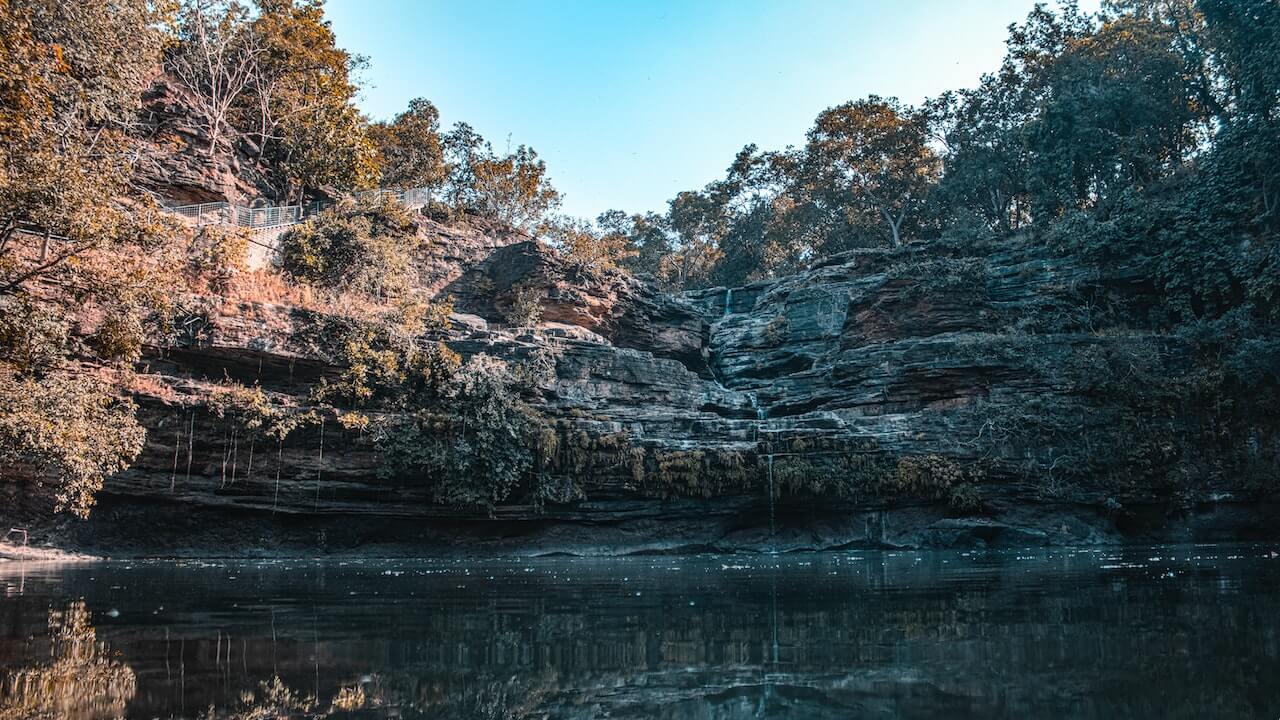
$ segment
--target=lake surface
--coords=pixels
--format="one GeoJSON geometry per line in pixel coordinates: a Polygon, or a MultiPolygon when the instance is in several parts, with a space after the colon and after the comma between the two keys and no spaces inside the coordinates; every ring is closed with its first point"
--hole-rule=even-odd
{"type": "Polygon", "coordinates": [[[817,556],[576,559],[476,562],[131,562],[74,566],[0,565],[0,718],[134,718],[531,718],[1280,718],[1280,547],[1251,545],[983,552],[844,552],[817,556]]]}

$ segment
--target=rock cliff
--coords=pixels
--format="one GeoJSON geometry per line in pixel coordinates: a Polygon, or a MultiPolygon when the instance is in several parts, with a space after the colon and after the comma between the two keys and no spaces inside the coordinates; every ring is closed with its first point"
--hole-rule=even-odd
{"type": "Polygon", "coordinates": [[[294,307],[204,297],[189,300],[181,339],[149,347],[136,394],[148,432],[146,450],[130,470],[111,480],[91,521],[39,519],[39,511],[11,497],[11,515],[43,536],[86,549],[115,554],[438,553],[657,552],[681,550],[784,550],[859,546],[930,546],[1087,543],[1263,537],[1280,528],[1273,486],[1223,469],[1222,457],[1275,452],[1275,436],[1243,433],[1238,447],[1178,446],[1173,435],[1196,433],[1194,418],[1153,418],[1158,409],[1107,384],[1124,372],[1127,385],[1139,385],[1196,360],[1184,342],[1140,329],[1098,332],[1103,297],[1141,306],[1145,289],[1121,268],[1089,268],[1023,242],[961,257],[942,246],[851,253],[792,276],[750,285],[668,295],[640,279],[579,269],[526,236],[479,223],[447,226],[422,218],[418,229],[430,239],[418,263],[431,293],[454,300],[453,326],[443,341],[464,357],[482,353],[510,360],[550,357],[555,370],[527,399],[555,423],[561,441],[551,471],[582,489],[578,500],[541,505],[521,496],[487,514],[435,506],[422,479],[379,473],[381,457],[356,431],[324,419],[277,442],[243,438],[210,402],[222,380],[256,384],[281,404],[306,409],[312,384],[340,369],[303,339],[323,316],[294,307]],[[544,318],[537,328],[508,328],[504,320],[516,287],[536,289],[544,318]]]}

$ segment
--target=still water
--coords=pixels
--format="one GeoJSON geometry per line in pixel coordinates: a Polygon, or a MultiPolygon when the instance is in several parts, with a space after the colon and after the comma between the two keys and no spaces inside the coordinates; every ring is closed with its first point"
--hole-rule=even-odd
{"type": "Polygon", "coordinates": [[[691,718],[1280,718],[1280,564],[1279,547],[1251,545],[986,552],[847,552],[816,556],[557,559],[516,561],[140,562],[66,566],[0,565],[0,718],[104,718],[691,718]]]}

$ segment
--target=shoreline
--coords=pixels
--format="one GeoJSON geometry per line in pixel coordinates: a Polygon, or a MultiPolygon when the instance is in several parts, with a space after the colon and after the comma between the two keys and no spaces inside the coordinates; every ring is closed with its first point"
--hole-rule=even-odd
{"type": "Polygon", "coordinates": [[[71,563],[94,562],[104,560],[105,558],[88,554],[69,551],[51,547],[40,547],[20,545],[5,541],[0,541],[0,564],[14,562],[71,563]]]}

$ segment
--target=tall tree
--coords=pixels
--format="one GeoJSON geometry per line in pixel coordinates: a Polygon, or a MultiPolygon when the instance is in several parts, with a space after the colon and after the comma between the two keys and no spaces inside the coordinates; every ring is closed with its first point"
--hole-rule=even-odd
{"type": "Polygon", "coordinates": [[[1044,84],[1043,99],[1026,132],[1031,156],[1030,187],[1040,211],[1053,215],[1073,207],[1091,207],[1110,201],[1126,190],[1147,187],[1183,161],[1195,147],[1197,111],[1184,78],[1184,60],[1174,51],[1173,36],[1166,27],[1140,17],[1125,16],[1105,22],[1098,29],[1065,39],[1060,53],[1048,62],[1038,81],[1044,84]]]}
{"type": "Polygon", "coordinates": [[[129,402],[120,400],[109,384],[77,370],[72,359],[132,360],[141,344],[141,318],[165,302],[164,256],[154,204],[133,190],[130,180],[134,147],[128,131],[135,120],[144,81],[158,61],[165,15],[147,0],[117,0],[107,3],[70,3],[59,0],[0,0],[0,32],[6,63],[0,73],[0,92],[7,102],[0,119],[0,229],[0,459],[16,477],[25,474],[54,485],[57,507],[86,515],[105,477],[125,466],[141,449],[143,434],[129,402]],[[70,333],[78,313],[87,308],[105,316],[98,333],[87,341],[70,333]]]}
{"type": "Polygon", "coordinates": [[[292,188],[288,195],[299,197],[308,190],[331,186],[340,190],[376,186],[378,179],[377,150],[368,135],[366,122],[352,102],[359,88],[351,76],[365,61],[339,48],[329,22],[324,17],[323,0],[258,0],[259,10],[251,25],[260,50],[256,76],[241,108],[241,128],[254,127],[262,142],[264,155],[278,168],[284,182],[292,188]]]}
{"type": "Polygon", "coordinates": [[[612,270],[623,266],[624,261],[633,256],[634,252],[629,245],[627,236],[623,233],[605,230],[584,220],[571,218],[558,218],[547,225],[546,236],[551,244],[562,252],[564,256],[577,266],[593,271],[612,270]]]}
{"type": "Polygon", "coordinates": [[[674,254],[669,263],[669,273],[674,285],[678,287],[701,287],[709,283],[721,253],[718,240],[722,233],[721,219],[715,202],[707,193],[698,191],[686,191],[680,193],[669,202],[668,221],[674,236],[674,254]]]}
{"type": "Polygon", "coordinates": [[[178,40],[166,57],[166,66],[181,83],[191,91],[189,96],[208,136],[208,153],[213,153],[231,121],[233,113],[260,72],[257,66],[260,53],[258,39],[250,26],[248,8],[237,2],[223,2],[219,0],[192,0],[182,7],[178,20],[178,40]]]}
{"type": "Polygon", "coordinates": [[[543,227],[560,204],[560,194],[550,182],[545,164],[533,149],[522,145],[506,155],[497,155],[487,141],[466,123],[458,123],[443,139],[443,146],[449,167],[446,197],[455,210],[480,214],[532,233],[543,227]]]}
{"type": "Polygon", "coordinates": [[[422,187],[436,189],[445,181],[447,174],[439,128],[439,112],[431,102],[421,97],[410,101],[408,109],[388,123],[377,123],[371,127],[371,135],[381,155],[382,165],[382,186],[403,188],[422,187]]]}
{"type": "Polygon", "coordinates": [[[596,222],[604,236],[620,238],[626,250],[620,264],[633,273],[648,275],[665,283],[663,260],[672,253],[672,241],[666,217],[654,212],[630,215],[620,210],[609,210],[599,215],[596,222]]]}
{"type": "Polygon", "coordinates": [[[901,104],[897,100],[871,97],[831,108],[820,114],[809,132],[805,156],[805,174],[813,195],[823,200],[829,211],[841,212],[852,218],[879,218],[894,246],[902,244],[904,224],[918,214],[938,174],[939,162],[929,146],[928,118],[925,112],[901,104]]]}
{"type": "Polygon", "coordinates": [[[986,75],[977,89],[948,92],[929,102],[929,110],[934,136],[942,146],[945,171],[931,200],[943,223],[966,225],[975,220],[1001,236],[1017,230],[1030,220],[1030,204],[1027,190],[1029,159],[1024,130],[1034,108],[1023,102],[1022,86],[1017,79],[1002,75],[986,75]]]}

